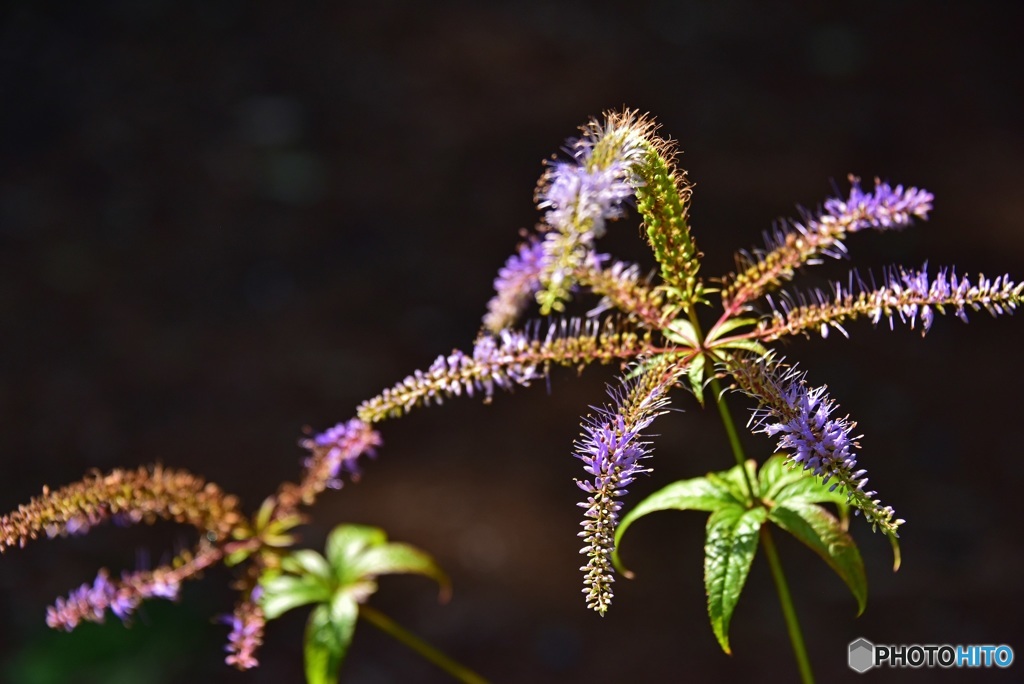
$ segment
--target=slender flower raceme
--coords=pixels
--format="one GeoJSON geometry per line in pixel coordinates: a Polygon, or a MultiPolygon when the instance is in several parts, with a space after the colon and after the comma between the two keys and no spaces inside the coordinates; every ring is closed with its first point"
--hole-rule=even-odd
{"type": "Polygon", "coordinates": [[[573,319],[552,322],[543,333],[539,326],[533,326],[527,331],[505,330],[497,335],[480,335],[470,355],[455,349],[451,354],[439,356],[424,372],[418,370],[401,382],[358,407],[357,414],[361,420],[371,423],[403,415],[416,407],[442,403],[445,398],[482,393],[485,403],[490,401],[496,388],[510,390],[517,385],[528,386],[535,380],[546,375],[550,365],[574,365],[596,361],[607,362],[634,358],[652,346],[650,335],[619,326],[614,319],[573,319]]]}
{"type": "Polygon", "coordinates": [[[228,643],[225,648],[229,655],[225,659],[226,664],[241,670],[251,669],[259,664],[255,656],[256,651],[262,643],[264,630],[266,622],[263,611],[258,602],[261,589],[257,586],[249,594],[248,598],[237,605],[232,615],[225,618],[225,622],[232,626],[228,638],[228,643]]]}
{"type": "Polygon", "coordinates": [[[651,447],[641,434],[658,416],[663,414],[668,403],[667,392],[674,381],[674,376],[664,364],[658,364],[635,380],[625,382],[622,388],[609,389],[614,405],[595,409],[596,414],[588,416],[582,424],[583,433],[575,445],[575,456],[584,462],[584,469],[592,478],[587,480],[577,480],[577,484],[587,495],[587,500],[577,505],[586,510],[580,535],[586,543],[580,552],[587,556],[587,564],[580,569],[584,572],[584,590],[588,607],[604,616],[613,597],[614,573],[610,559],[621,504],[618,500],[639,473],[650,472],[640,462],[650,455],[651,447]]]}
{"type": "Polygon", "coordinates": [[[773,303],[772,312],[758,324],[758,337],[767,342],[783,336],[819,330],[826,337],[830,326],[847,335],[842,323],[866,316],[874,325],[886,318],[892,328],[896,318],[914,328],[919,319],[922,336],[926,334],[932,325],[935,314],[952,310],[962,321],[967,322],[967,310],[985,310],[992,315],[1011,314],[1021,302],[1024,291],[1024,283],[1016,283],[1006,275],[990,279],[981,274],[974,282],[950,269],[940,269],[934,278],[929,277],[926,264],[921,270],[891,268],[884,270],[881,287],[867,285],[858,275],[852,273],[848,285],[833,282],[831,294],[813,290],[809,295],[788,295],[773,303]]]}
{"type": "Polygon", "coordinates": [[[354,479],[358,479],[359,473],[357,461],[360,456],[375,456],[376,450],[382,443],[380,434],[360,419],[352,418],[312,437],[302,440],[302,445],[311,452],[305,463],[307,487],[318,492],[326,488],[338,489],[343,484],[339,476],[344,472],[354,479]]]}
{"type": "Polygon", "coordinates": [[[858,435],[852,434],[857,424],[847,418],[834,416],[837,406],[827,393],[825,386],[810,388],[806,382],[806,374],[769,357],[761,360],[745,359],[737,362],[730,370],[741,390],[759,400],[760,406],[754,410],[748,424],[754,432],[778,438],[777,450],[788,454],[789,461],[822,478],[822,485],[831,483],[831,491],[839,488],[846,493],[848,502],[865,515],[866,520],[889,535],[898,537],[897,528],[905,521],[894,518],[894,510],[873,498],[877,493],[864,489],[867,483],[866,470],[857,468],[858,435]]]}
{"type": "Polygon", "coordinates": [[[730,309],[738,310],[746,303],[761,296],[792,277],[796,269],[803,265],[820,263],[820,256],[841,257],[847,252],[843,240],[847,234],[870,228],[885,230],[904,227],[911,224],[915,218],[926,220],[932,208],[933,194],[914,187],[893,186],[876,179],[873,192],[863,192],[858,177],[850,176],[851,188],[848,198],[829,198],[824,204],[823,210],[815,215],[804,211],[801,220],[784,222],[765,235],[766,248],[738,254],[737,263],[742,272],[731,277],[722,292],[723,300],[730,309]]]}
{"type": "Polygon", "coordinates": [[[73,533],[82,533],[95,524],[111,518],[134,523],[161,518],[189,524],[218,538],[224,538],[241,518],[236,497],[224,493],[219,487],[185,471],[154,466],[128,470],[115,470],[105,475],[90,475],[81,481],[56,490],[45,488],[42,494],[12,513],[0,518],[0,552],[9,546],[21,545],[43,533],[49,537],[73,533]]]}
{"type": "Polygon", "coordinates": [[[103,622],[108,609],[122,621],[127,621],[142,601],[152,598],[178,599],[182,581],[194,577],[204,569],[221,559],[222,553],[213,546],[204,546],[195,554],[182,554],[175,563],[154,569],[122,574],[121,580],[111,580],[108,570],[101,568],[92,584],[85,584],[70,593],[67,598],[58,598],[54,605],[48,609],[46,621],[49,627],[71,631],[82,621],[103,622]]]}
{"type": "Polygon", "coordinates": [[[914,187],[905,188],[901,185],[893,186],[876,178],[874,192],[864,192],[860,186],[859,178],[850,175],[851,190],[847,198],[830,198],[824,202],[824,213],[820,219],[822,223],[835,223],[842,226],[845,231],[851,233],[868,228],[880,230],[903,227],[911,224],[914,217],[925,219],[931,210],[934,197],[930,192],[914,187]]]}

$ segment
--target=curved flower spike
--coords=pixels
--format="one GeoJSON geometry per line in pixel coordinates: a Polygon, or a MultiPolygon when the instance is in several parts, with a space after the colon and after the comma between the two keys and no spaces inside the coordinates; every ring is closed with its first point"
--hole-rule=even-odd
{"type": "Polygon", "coordinates": [[[864,192],[860,186],[860,178],[850,175],[851,190],[847,198],[831,198],[825,201],[823,210],[816,214],[803,212],[801,219],[783,222],[765,235],[766,248],[737,254],[737,264],[741,272],[731,277],[721,294],[727,309],[739,310],[744,304],[760,297],[793,277],[795,270],[802,265],[820,263],[820,256],[841,257],[847,252],[843,241],[847,234],[870,228],[878,230],[898,229],[912,224],[915,218],[926,220],[932,208],[933,194],[915,187],[891,186],[876,178],[874,191],[864,192]]]}
{"type": "Polygon", "coordinates": [[[667,393],[675,380],[674,372],[664,363],[656,365],[634,381],[624,381],[621,388],[608,389],[614,405],[595,409],[596,414],[588,416],[583,423],[583,433],[575,445],[575,456],[584,462],[584,469],[593,479],[583,481],[577,480],[577,484],[587,495],[587,500],[577,505],[587,510],[580,535],[586,542],[580,553],[587,556],[587,564],[581,568],[585,575],[583,592],[587,595],[587,606],[604,616],[609,607],[613,596],[614,571],[610,560],[621,504],[616,500],[628,492],[625,488],[641,473],[650,472],[639,463],[650,455],[651,446],[641,435],[657,417],[665,413],[668,402],[667,393]]]}
{"type": "Polygon", "coordinates": [[[777,450],[788,455],[788,460],[821,477],[823,486],[832,481],[830,491],[845,491],[849,503],[865,516],[866,520],[890,536],[898,537],[897,528],[906,521],[894,518],[895,511],[874,498],[877,492],[864,489],[867,483],[866,470],[857,468],[858,436],[852,434],[856,424],[847,417],[834,417],[838,405],[827,395],[825,386],[810,389],[806,382],[806,374],[769,357],[762,359],[736,359],[729,369],[741,390],[759,400],[760,406],[754,410],[748,425],[755,432],[778,438],[777,450]]]}

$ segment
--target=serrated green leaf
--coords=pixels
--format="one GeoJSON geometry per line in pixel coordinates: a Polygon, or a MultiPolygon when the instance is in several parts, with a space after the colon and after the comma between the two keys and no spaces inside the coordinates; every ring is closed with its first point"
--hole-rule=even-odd
{"type": "Polygon", "coordinates": [[[697,346],[696,342],[697,338],[696,330],[691,322],[682,318],[672,320],[663,332],[664,336],[671,341],[693,348],[697,346]]]}
{"type": "Polygon", "coordinates": [[[308,549],[304,549],[290,553],[282,558],[281,566],[284,571],[299,575],[308,575],[320,578],[328,582],[332,576],[331,569],[327,561],[321,554],[308,549]]]}
{"type": "Polygon", "coordinates": [[[704,404],[703,390],[704,388],[704,370],[706,362],[706,358],[703,353],[695,357],[688,369],[688,377],[691,390],[695,397],[702,407],[704,404]]]}
{"type": "Polygon", "coordinates": [[[756,325],[758,319],[750,317],[738,317],[729,319],[714,328],[710,331],[705,341],[707,344],[722,337],[727,333],[740,327],[756,325]]]}
{"type": "Polygon", "coordinates": [[[844,528],[841,521],[820,505],[789,500],[786,504],[774,506],[769,513],[770,520],[791,534],[819,555],[847,585],[858,603],[858,616],[865,610],[867,597],[867,585],[863,562],[856,544],[844,528]]]}
{"type": "Polygon", "coordinates": [[[766,503],[777,504],[793,502],[812,503],[835,503],[844,515],[848,507],[846,494],[837,489],[830,492],[830,485],[823,485],[821,477],[814,475],[813,471],[804,469],[797,465],[788,465],[786,455],[776,454],[769,458],[762,466],[758,476],[762,497],[766,503]]]}
{"type": "Polygon", "coordinates": [[[261,580],[260,584],[263,589],[260,604],[267,619],[271,620],[292,609],[303,605],[328,601],[331,596],[331,587],[320,578],[309,575],[296,576],[292,575],[280,575],[261,580]]]}
{"type": "Polygon", "coordinates": [[[669,510],[683,510],[714,511],[723,507],[737,504],[736,499],[724,484],[714,482],[705,477],[676,481],[653,493],[639,503],[624,516],[616,529],[614,547],[611,558],[618,571],[628,578],[633,574],[622,565],[619,556],[619,547],[627,529],[638,519],[656,511],[669,510]]]}
{"type": "Polygon", "coordinates": [[[239,564],[249,557],[253,553],[254,549],[241,549],[231,553],[226,556],[224,563],[227,567],[232,567],[239,564]]]}
{"type": "Polygon", "coordinates": [[[358,579],[373,578],[385,574],[419,574],[435,580],[441,587],[442,596],[446,596],[449,590],[449,581],[446,575],[436,564],[430,555],[410,545],[401,543],[389,543],[367,549],[353,560],[352,564],[343,569],[343,575],[337,578],[343,583],[358,579]]]}
{"type": "Polygon", "coordinates": [[[760,357],[763,357],[768,354],[770,350],[759,342],[752,339],[737,339],[713,345],[714,349],[736,349],[748,351],[753,353],[760,357]]]}
{"type": "Polygon", "coordinates": [[[387,543],[387,536],[383,529],[370,526],[346,524],[335,527],[329,535],[326,544],[326,558],[336,575],[340,570],[353,563],[354,559],[366,549],[387,543]]]}
{"type": "Polygon", "coordinates": [[[708,479],[717,483],[731,493],[737,503],[747,505],[759,496],[757,487],[756,464],[753,460],[747,460],[744,464],[746,476],[738,465],[724,471],[708,474],[708,479]]]}
{"type": "Polygon", "coordinates": [[[276,502],[275,497],[266,497],[257,513],[254,523],[255,529],[258,531],[264,529],[267,525],[271,518],[276,502]]]}
{"type": "Polygon", "coordinates": [[[339,671],[352,639],[358,614],[358,605],[350,599],[342,596],[336,598],[331,605],[319,605],[311,614],[307,622],[304,647],[305,672],[307,684],[337,684],[339,671]]]}
{"type": "Polygon", "coordinates": [[[759,537],[758,533],[767,516],[767,510],[760,506],[748,509],[736,505],[714,511],[708,520],[705,550],[705,586],[708,602],[708,612],[713,632],[724,652],[731,653],[728,635],[729,624],[757,549],[759,537]]]}
{"type": "Polygon", "coordinates": [[[261,536],[261,540],[265,546],[275,548],[288,548],[293,546],[296,541],[296,536],[289,534],[273,534],[267,533],[262,535],[261,536]]]}

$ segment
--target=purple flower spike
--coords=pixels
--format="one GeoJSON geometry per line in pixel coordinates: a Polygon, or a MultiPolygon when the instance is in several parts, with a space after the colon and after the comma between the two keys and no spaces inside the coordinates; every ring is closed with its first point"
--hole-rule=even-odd
{"type": "Polygon", "coordinates": [[[649,442],[642,440],[641,434],[663,410],[668,402],[666,394],[671,384],[671,377],[664,374],[664,367],[649,372],[636,381],[625,383],[622,389],[610,390],[615,406],[596,409],[596,415],[588,417],[583,424],[583,433],[576,444],[576,457],[583,461],[585,470],[593,479],[585,481],[577,480],[577,484],[587,495],[587,500],[577,505],[587,510],[580,535],[586,542],[580,553],[588,555],[588,563],[581,568],[585,575],[583,592],[587,595],[588,607],[603,615],[610,605],[613,594],[611,587],[615,577],[609,557],[614,547],[614,536],[621,506],[617,499],[627,493],[625,487],[632,483],[638,474],[651,471],[639,462],[650,455],[651,447],[649,442]]]}
{"type": "Polygon", "coordinates": [[[71,592],[67,598],[58,598],[48,610],[46,621],[48,626],[54,629],[61,628],[70,632],[82,621],[103,623],[107,608],[123,621],[129,618],[143,600],[154,597],[177,599],[180,591],[180,580],[169,571],[161,569],[121,575],[121,582],[111,582],[107,569],[101,569],[92,585],[86,584],[71,592]]]}
{"type": "Polygon", "coordinates": [[[538,209],[548,209],[545,215],[548,225],[562,232],[579,231],[585,244],[591,247],[594,239],[604,236],[606,221],[621,218],[623,214],[622,203],[633,194],[633,189],[627,181],[632,175],[632,168],[621,161],[615,161],[604,168],[590,168],[589,155],[578,155],[580,164],[560,162],[553,165],[547,179],[547,184],[538,195],[538,209]]]}
{"type": "Polygon", "coordinates": [[[575,282],[574,270],[582,267],[593,257],[595,241],[605,233],[607,221],[619,219],[624,215],[624,203],[634,195],[636,185],[640,182],[636,171],[650,145],[644,136],[650,132],[648,123],[629,114],[622,117],[613,117],[603,126],[595,122],[585,130],[586,135],[582,139],[569,142],[573,160],[551,163],[541,180],[536,196],[538,209],[545,210],[545,221],[548,227],[542,243],[544,257],[537,297],[543,314],[562,310],[575,282]]]}
{"type": "Polygon", "coordinates": [[[822,387],[808,389],[803,381],[803,374],[789,377],[791,384],[780,388],[780,393],[786,400],[788,410],[785,416],[778,416],[764,409],[760,415],[755,412],[754,421],[760,426],[755,431],[779,437],[778,450],[790,451],[790,460],[824,478],[826,483],[834,476],[840,467],[851,471],[856,465],[856,457],[853,451],[858,445],[851,433],[856,424],[845,418],[831,418],[835,405],[822,387]]]}
{"type": "Polygon", "coordinates": [[[829,491],[839,488],[846,493],[847,501],[870,522],[892,536],[898,536],[897,529],[905,521],[894,518],[895,511],[875,498],[876,492],[865,490],[867,482],[866,471],[857,467],[858,436],[851,434],[857,424],[846,417],[838,418],[833,416],[837,406],[827,394],[824,387],[808,388],[804,373],[769,358],[737,366],[732,371],[743,391],[757,398],[762,404],[753,413],[749,423],[755,433],[762,433],[778,438],[777,450],[788,453],[789,461],[823,478],[823,486],[833,480],[829,491]]]}
{"type": "Polygon", "coordinates": [[[893,187],[877,178],[873,192],[865,192],[861,189],[859,177],[850,176],[851,190],[847,199],[831,198],[824,203],[825,214],[821,220],[832,219],[846,224],[846,230],[851,233],[867,228],[884,229],[905,227],[911,223],[913,217],[927,219],[928,212],[932,209],[933,195],[925,190],[912,187],[905,189],[901,184],[893,187]]]}
{"type": "Polygon", "coordinates": [[[380,434],[363,421],[356,417],[347,422],[341,423],[311,438],[302,441],[302,445],[312,451],[312,455],[306,460],[305,467],[311,472],[315,471],[321,475],[327,487],[341,488],[340,474],[345,471],[356,480],[359,474],[357,459],[362,455],[375,456],[375,449],[382,444],[380,434]]]}
{"type": "Polygon", "coordinates": [[[259,664],[254,654],[262,643],[264,629],[266,621],[262,610],[257,603],[261,591],[258,586],[249,594],[249,599],[242,602],[237,605],[233,614],[224,618],[224,622],[232,626],[225,649],[229,654],[225,659],[225,663],[240,670],[252,669],[259,664]]]}
{"type": "Polygon", "coordinates": [[[519,246],[516,253],[509,257],[504,266],[499,271],[494,283],[496,294],[488,303],[488,312],[484,318],[484,324],[487,329],[496,333],[515,324],[527,303],[540,287],[540,278],[545,258],[544,243],[538,240],[534,239],[519,246]]]}

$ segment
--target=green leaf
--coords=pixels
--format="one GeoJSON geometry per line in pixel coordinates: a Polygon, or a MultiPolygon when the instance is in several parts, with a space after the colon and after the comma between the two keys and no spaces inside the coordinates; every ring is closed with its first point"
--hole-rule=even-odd
{"type": "Polygon", "coordinates": [[[704,388],[704,370],[706,361],[706,357],[703,353],[695,357],[688,369],[688,377],[691,390],[702,407],[704,404],[703,390],[704,388]]]}
{"type": "Polygon", "coordinates": [[[663,366],[668,362],[676,360],[695,353],[693,349],[682,352],[676,351],[654,355],[638,361],[629,366],[623,378],[630,380],[635,379],[651,371],[656,368],[663,366]]]}
{"type": "Polygon", "coordinates": [[[695,328],[691,322],[681,317],[670,322],[666,329],[663,332],[664,336],[671,341],[693,348],[697,347],[697,336],[695,328]]]}
{"type": "Polygon", "coordinates": [[[651,494],[627,513],[616,529],[612,560],[618,571],[628,578],[633,574],[622,565],[618,554],[621,541],[630,525],[638,519],[656,511],[669,510],[685,510],[714,511],[728,506],[737,505],[735,497],[724,484],[711,481],[707,476],[674,482],[651,494]]]}
{"type": "Polygon", "coordinates": [[[383,529],[369,526],[346,524],[335,527],[329,535],[326,544],[326,557],[336,576],[338,572],[347,566],[351,565],[354,561],[365,549],[383,545],[387,542],[387,536],[383,529]]]}
{"type": "Polygon", "coordinates": [[[843,514],[848,510],[847,495],[839,490],[829,491],[831,485],[822,485],[822,477],[814,475],[813,471],[804,469],[797,464],[787,464],[787,456],[783,454],[775,454],[762,465],[758,478],[763,500],[770,505],[793,502],[812,503],[832,503],[837,505],[843,514]]]}
{"type": "Polygon", "coordinates": [[[760,357],[766,356],[770,350],[766,347],[756,340],[750,339],[738,339],[729,341],[723,343],[712,345],[716,350],[725,349],[736,349],[748,351],[753,353],[760,357]]]}
{"type": "Polygon", "coordinates": [[[448,578],[429,555],[413,546],[401,543],[388,543],[383,545],[368,549],[354,560],[353,564],[346,568],[344,574],[339,580],[376,577],[383,574],[419,574],[435,580],[440,584],[442,596],[446,598],[450,587],[448,578]]]}
{"type": "Polygon", "coordinates": [[[303,549],[291,553],[283,557],[281,561],[282,570],[298,575],[309,575],[329,581],[331,577],[331,569],[327,561],[320,553],[307,549],[303,549]]]}
{"type": "Polygon", "coordinates": [[[755,325],[759,320],[751,317],[735,317],[727,320],[711,330],[706,338],[705,343],[709,343],[722,337],[727,333],[738,328],[750,325],[755,325]]]}
{"type": "Polygon", "coordinates": [[[331,587],[321,578],[309,575],[296,576],[292,575],[279,575],[268,578],[261,578],[260,584],[263,589],[263,593],[260,602],[267,620],[271,620],[292,609],[303,605],[328,601],[331,596],[331,587]]]}
{"type": "Polygon", "coordinates": [[[263,502],[258,512],[254,521],[254,526],[257,531],[263,530],[266,527],[270,520],[275,507],[276,501],[274,497],[267,497],[263,502]]]}
{"type": "Polygon", "coordinates": [[[758,489],[758,482],[756,474],[756,462],[748,459],[744,464],[746,476],[738,465],[728,470],[709,474],[708,479],[729,491],[737,503],[746,506],[759,496],[758,489]],[[752,487],[755,491],[750,491],[752,487]]]}
{"type": "Polygon", "coordinates": [[[708,611],[712,629],[724,652],[731,653],[728,636],[729,623],[748,574],[758,546],[758,533],[768,514],[767,510],[760,506],[747,509],[736,504],[716,511],[708,518],[705,551],[705,585],[708,602],[708,611]]]}
{"type": "Polygon", "coordinates": [[[867,583],[862,559],[854,541],[843,527],[842,522],[819,504],[790,501],[783,505],[777,505],[771,509],[768,516],[770,520],[791,534],[820,556],[846,584],[857,601],[859,615],[865,610],[867,597],[867,583]]]}
{"type": "Polygon", "coordinates": [[[448,593],[448,578],[428,554],[410,545],[401,543],[388,543],[386,533],[378,528],[354,525],[340,525],[328,537],[326,552],[334,579],[343,586],[375,578],[384,574],[419,574],[436,580],[442,588],[442,594],[448,593]]]}
{"type": "Polygon", "coordinates": [[[246,549],[244,548],[239,550],[232,552],[225,557],[224,564],[228,567],[232,567],[242,562],[250,556],[255,551],[252,549],[246,549]]]}
{"type": "Polygon", "coordinates": [[[304,647],[305,672],[307,684],[335,684],[338,680],[339,670],[353,637],[358,611],[357,603],[340,594],[330,605],[319,605],[311,614],[307,622],[304,647]]]}

